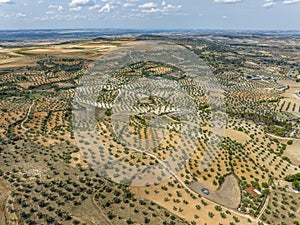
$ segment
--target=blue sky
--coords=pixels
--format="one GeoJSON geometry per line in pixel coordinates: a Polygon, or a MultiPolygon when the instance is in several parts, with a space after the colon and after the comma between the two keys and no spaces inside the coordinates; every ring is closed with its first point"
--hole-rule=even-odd
{"type": "Polygon", "coordinates": [[[300,30],[300,0],[33,0],[0,0],[0,29],[37,29],[60,28],[124,28],[147,29],[286,29],[294,29],[300,30]]]}

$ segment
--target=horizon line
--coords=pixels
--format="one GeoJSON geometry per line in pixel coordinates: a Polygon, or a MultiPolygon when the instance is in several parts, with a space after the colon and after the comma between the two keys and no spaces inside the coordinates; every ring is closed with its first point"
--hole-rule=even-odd
{"type": "Polygon", "coordinates": [[[275,29],[269,28],[271,29],[243,28],[172,28],[174,29],[168,28],[158,28],[160,29],[154,28],[28,28],[14,29],[16,28],[10,29],[1,29],[0,27],[0,32],[7,31],[45,31],[66,30],[70,30],[68,31],[77,30],[106,30],[112,30],[119,31],[117,30],[128,31],[179,31],[244,31],[242,32],[249,31],[256,31],[287,32],[300,32],[300,29],[275,29]]]}

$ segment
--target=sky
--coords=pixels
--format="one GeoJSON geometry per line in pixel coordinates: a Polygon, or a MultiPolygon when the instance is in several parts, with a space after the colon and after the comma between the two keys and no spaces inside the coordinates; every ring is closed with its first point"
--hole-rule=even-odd
{"type": "Polygon", "coordinates": [[[227,29],[250,30],[300,30],[300,0],[0,0],[0,30],[13,29],[53,29],[110,28],[147,29],[227,29]]]}

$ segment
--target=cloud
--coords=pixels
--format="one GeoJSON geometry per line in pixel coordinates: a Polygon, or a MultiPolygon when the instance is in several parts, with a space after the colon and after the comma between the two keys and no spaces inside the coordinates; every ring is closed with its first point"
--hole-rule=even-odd
{"type": "Polygon", "coordinates": [[[16,13],[16,17],[26,17],[27,15],[23,13],[19,12],[20,13],[16,13]]]}
{"type": "Polygon", "coordinates": [[[176,5],[178,6],[167,4],[169,5],[164,6],[163,8],[149,7],[139,7],[142,8],[141,12],[144,13],[157,13],[168,14],[177,12],[183,7],[180,5],[176,5]]]}
{"type": "Polygon", "coordinates": [[[172,5],[168,4],[170,5],[168,5],[163,8],[168,9],[178,9],[182,7],[181,5],[176,5],[178,6],[172,5]]]}
{"type": "Polygon", "coordinates": [[[77,7],[81,6],[79,7],[86,6],[91,6],[95,5],[95,1],[93,0],[71,0],[71,2],[69,4],[70,7],[77,7]]]}
{"type": "Polygon", "coordinates": [[[0,0],[0,5],[1,3],[6,4],[13,4],[15,3],[11,0],[0,0]]]}
{"type": "Polygon", "coordinates": [[[162,12],[162,9],[156,8],[152,8],[148,9],[144,9],[140,11],[143,13],[157,13],[162,12]]]}
{"type": "Polygon", "coordinates": [[[265,0],[265,2],[262,6],[262,7],[266,8],[270,8],[273,7],[277,5],[277,4],[278,3],[273,0],[265,0]]]}
{"type": "Polygon", "coordinates": [[[292,4],[300,2],[300,0],[284,0],[283,3],[284,4],[292,4]]]}
{"type": "Polygon", "coordinates": [[[55,9],[60,12],[64,10],[63,6],[59,5],[49,5],[48,8],[51,9],[55,9]]]}
{"type": "Polygon", "coordinates": [[[90,10],[94,10],[102,8],[100,7],[102,6],[97,4],[93,6],[90,6],[88,9],[90,10]]]}
{"type": "Polygon", "coordinates": [[[108,13],[112,10],[111,9],[110,3],[109,5],[108,3],[99,10],[97,11],[100,12],[104,12],[108,13]]]}
{"type": "Polygon", "coordinates": [[[138,6],[140,8],[154,8],[158,5],[157,4],[153,2],[148,2],[150,3],[146,3],[138,6]]]}
{"type": "Polygon", "coordinates": [[[68,10],[73,11],[79,11],[83,8],[80,6],[76,7],[72,7],[68,10]]]}
{"type": "MultiPolygon", "coordinates": [[[[0,17],[6,18],[10,18],[11,16],[12,15],[0,13],[0,17]]],[[[15,15],[12,16],[15,17],[15,15]]]]}
{"type": "Polygon", "coordinates": [[[57,8],[57,9],[59,12],[64,10],[64,9],[60,4],[57,8]]]}
{"type": "Polygon", "coordinates": [[[270,8],[275,6],[279,4],[277,3],[288,4],[292,4],[299,3],[300,1],[300,0],[264,0],[265,3],[261,6],[265,8],[270,8]]]}
{"type": "Polygon", "coordinates": [[[59,20],[70,21],[77,19],[79,18],[77,17],[86,17],[84,16],[78,15],[62,14],[57,14],[53,15],[48,15],[44,17],[34,17],[33,20],[44,21],[52,21],[50,20],[54,21],[55,19],[55,21],[59,20]]]}
{"type": "Polygon", "coordinates": [[[241,0],[214,0],[215,3],[236,3],[241,2],[241,0]]]}
{"type": "Polygon", "coordinates": [[[46,14],[48,15],[56,13],[53,11],[47,11],[46,14]]]}
{"type": "Polygon", "coordinates": [[[125,2],[122,6],[122,7],[127,8],[135,6],[135,4],[128,2],[126,4],[125,2]]]}

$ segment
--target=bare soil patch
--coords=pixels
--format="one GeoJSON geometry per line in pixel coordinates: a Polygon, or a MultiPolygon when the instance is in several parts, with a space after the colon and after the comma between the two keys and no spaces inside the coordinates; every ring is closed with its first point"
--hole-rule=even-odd
{"type": "Polygon", "coordinates": [[[250,137],[246,134],[244,132],[238,131],[231,129],[227,129],[225,133],[226,137],[228,137],[232,139],[232,140],[236,140],[238,142],[243,144],[247,141],[250,140],[250,137]]]}
{"type": "Polygon", "coordinates": [[[0,68],[6,68],[19,67],[28,66],[28,65],[32,66],[36,65],[36,61],[38,60],[32,59],[17,59],[10,61],[5,61],[7,62],[1,61],[0,64],[0,68]]]}
{"type": "Polygon", "coordinates": [[[210,191],[209,195],[206,195],[202,193],[201,189],[206,187],[199,182],[195,182],[190,185],[190,188],[196,192],[206,197],[206,198],[226,207],[233,209],[235,209],[239,206],[241,198],[240,190],[238,182],[234,175],[230,175],[226,177],[224,182],[220,188],[216,191],[210,191]]]}
{"type": "Polygon", "coordinates": [[[300,165],[300,140],[293,140],[293,144],[291,145],[287,145],[287,147],[284,153],[284,155],[288,157],[291,161],[293,164],[300,165]]]}

